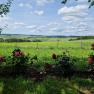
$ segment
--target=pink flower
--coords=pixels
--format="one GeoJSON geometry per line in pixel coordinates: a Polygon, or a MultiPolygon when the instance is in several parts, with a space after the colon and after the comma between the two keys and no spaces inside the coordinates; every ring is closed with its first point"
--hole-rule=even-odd
{"type": "Polygon", "coordinates": [[[94,56],[92,55],[93,56],[89,56],[88,59],[88,64],[92,64],[94,61],[94,56]]]}
{"type": "Polygon", "coordinates": [[[20,51],[17,51],[13,53],[14,58],[15,57],[19,57],[24,56],[24,53],[20,51]]]}
{"type": "Polygon", "coordinates": [[[0,61],[1,63],[5,61],[5,57],[4,56],[0,56],[0,61]]]}
{"type": "Polygon", "coordinates": [[[19,55],[24,56],[24,53],[22,52],[19,53],[21,54],[19,55]]]}

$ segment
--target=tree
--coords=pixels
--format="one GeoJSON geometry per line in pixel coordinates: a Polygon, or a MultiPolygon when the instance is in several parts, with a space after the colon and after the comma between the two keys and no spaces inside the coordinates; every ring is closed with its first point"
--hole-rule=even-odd
{"type": "MultiPolygon", "coordinates": [[[[94,5],[94,0],[87,0],[88,3],[90,3],[89,8],[94,5]]],[[[64,0],[62,2],[62,4],[66,4],[67,2],[68,1],[70,0],[64,0]]],[[[77,1],[79,0],[74,0],[77,1]]]]}
{"type": "Polygon", "coordinates": [[[2,28],[0,28],[0,36],[2,32],[2,28]]]}
{"type": "Polygon", "coordinates": [[[6,0],[8,1],[4,4],[0,4],[0,16],[2,17],[8,13],[10,9],[11,4],[13,0],[6,0]]]}
{"type": "MultiPolygon", "coordinates": [[[[8,1],[4,4],[0,4],[0,16],[2,17],[8,13],[10,9],[11,4],[13,0],[6,0],[8,1]]],[[[3,30],[3,28],[0,28],[0,36],[3,30]]]]}

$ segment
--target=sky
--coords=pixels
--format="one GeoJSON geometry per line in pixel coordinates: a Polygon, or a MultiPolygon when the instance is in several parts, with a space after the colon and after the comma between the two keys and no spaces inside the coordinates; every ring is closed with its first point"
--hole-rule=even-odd
{"type": "MultiPolygon", "coordinates": [[[[0,27],[3,28],[4,28],[2,34],[19,34],[36,35],[56,35],[69,36],[71,35],[76,36],[81,35],[86,36],[90,35],[94,36],[94,6],[89,9],[89,4],[86,2],[89,0],[79,0],[77,1],[73,0],[69,0],[66,5],[61,4],[61,1],[63,0],[14,0],[12,5],[10,9],[10,11],[6,16],[2,17],[0,17],[0,27]]],[[[0,3],[4,3],[8,0],[0,0],[0,3]]]]}

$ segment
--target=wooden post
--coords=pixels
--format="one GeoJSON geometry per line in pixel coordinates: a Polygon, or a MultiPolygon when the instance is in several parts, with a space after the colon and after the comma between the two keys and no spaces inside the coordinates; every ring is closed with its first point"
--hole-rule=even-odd
{"type": "Polygon", "coordinates": [[[82,36],[80,36],[81,43],[80,44],[82,50],[83,46],[82,36]]]}
{"type": "Polygon", "coordinates": [[[0,28],[0,36],[2,32],[2,28],[0,28]]]}
{"type": "Polygon", "coordinates": [[[37,50],[38,48],[38,43],[37,41],[36,48],[37,50]]]}
{"type": "Polygon", "coordinates": [[[59,40],[57,38],[57,48],[59,48],[59,40]]]}

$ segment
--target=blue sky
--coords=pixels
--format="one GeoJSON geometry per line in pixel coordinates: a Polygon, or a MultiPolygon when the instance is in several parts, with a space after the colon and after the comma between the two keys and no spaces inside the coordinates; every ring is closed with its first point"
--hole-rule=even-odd
{"type": "MultiPolygon", "coordinates": [[[[14,1],[11,7],[10,12],[6,17],[5,15],[2,19],[0,16],[0,27],[4,27],[6,26],[8,27],[4,29],[3,33],[6,34],[22,34],[39,35],[67,35],[65,36],[74,35],[94,35],[94,7],[93,7],[90,9],[88,9],[89,4],[88,6],[87,0],[78,0],[77,2],[74,0],[69,0],[69,1],[66,5],[62,5],[61,2],[63,0],[14,0],[14,1]]],[[[6,2],[6,0],[0,0],[0,3],[2,3],[6,2]]]]}

